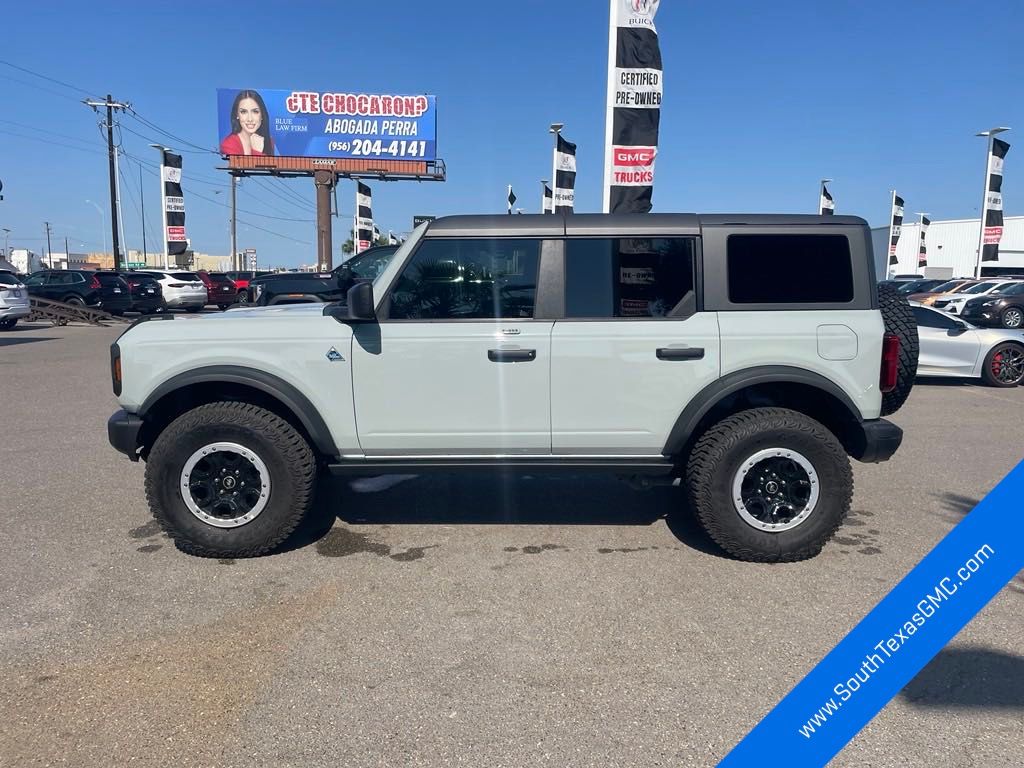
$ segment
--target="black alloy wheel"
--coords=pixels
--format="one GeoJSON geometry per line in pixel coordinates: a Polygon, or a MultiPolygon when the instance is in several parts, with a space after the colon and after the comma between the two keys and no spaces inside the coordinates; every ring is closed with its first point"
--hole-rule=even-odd
{"type": "Polygon", "coordinates": [[[986,356],[982,373],[983,380],[991,386],[1004,387],[1011,387],[1019,385],[1024,378],[1024,346],[1011,342],[996,345],[986,356]]]}

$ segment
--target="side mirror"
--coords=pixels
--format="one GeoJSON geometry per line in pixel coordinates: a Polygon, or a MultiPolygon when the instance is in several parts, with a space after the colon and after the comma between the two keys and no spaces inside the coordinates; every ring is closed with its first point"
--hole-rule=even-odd
{"type": "Polygon", "coordinates": [[[967,331],[968,327],[966,323],[960,320],[953,320],[954,328],[952,332],[953,334],[958,335],[963,333],[967,331]]]}
{"type": "Polygon", "coordinates": [[[375,306],[373,292],[373,286],[371,282],[360,282],[350,288],[347,294],[348,318],[352,320],[371,321],[375,319],[375,306]]]}

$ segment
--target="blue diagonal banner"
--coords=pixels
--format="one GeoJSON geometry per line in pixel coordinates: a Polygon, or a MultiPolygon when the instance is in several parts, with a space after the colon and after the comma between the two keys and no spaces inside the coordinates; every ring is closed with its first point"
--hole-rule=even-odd
{"type": "Polygon", "coordinates": [[[1024,462],[1018,465],[837,645],[719,764],[725,768],[763,767],[767,756],[784,756],[787,767],[798,768],[826,765],[1024,566],[1024,462]]]}

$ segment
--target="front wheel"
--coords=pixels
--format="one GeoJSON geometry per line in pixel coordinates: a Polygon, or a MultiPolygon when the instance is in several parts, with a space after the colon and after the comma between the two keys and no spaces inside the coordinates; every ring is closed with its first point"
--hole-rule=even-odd
{"type": "Polygon", "coordinates": [[[1011,329],[1020,329],[1024,323],[1024,311],[1017,307],[1010,307],[1003,311],[1001,318],[1001,322],[1003,327],[1011,329]]]}
{"type": "Polygon", "coordinates": [[[200,406],[179,416],[157,438],[148,457],[145,483],[147,497],[153,516],[182,550],[198,556],[230,558],[256,556],[273,550],[294,530],[313,502],[316,467],[315,455],[306,440],[290,423],[266,409],[242,402],[220,402],[200,406]]]}
{"type": "Polygon", "coordinates": [[[997,345],[986,356],[982,370],[982,380],[990,386],[1001,387],[1011,387],[1019,385],[1024,378],[1024,348],[1019,344],[1008,342],[997,345]]]}
{"type": "Polygon", "coordinates": [[[249,296],[247,290],[242,290],[237,293],[237,297],[236,302],[239,305],[247,305],[249,302],[249,296]]]}
{"type": "Polygon", "coordinates": [[[839,528],[848,513],[852,497],[853,479],[848,457],[836,437],[819,422],[799,412],[782,408],[756,408],[729,416],[704,433],[693,448],[687,466],[687,484],[693,508],[709,536],[728,553],[741,560],[761,562],[790,562],[814,557],[839,528]]]}

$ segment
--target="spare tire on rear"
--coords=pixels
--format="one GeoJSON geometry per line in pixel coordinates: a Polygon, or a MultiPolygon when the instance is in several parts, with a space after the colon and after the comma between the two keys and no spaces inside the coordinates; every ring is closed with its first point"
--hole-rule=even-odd
{"type": "Polygon", "coordinates": [[[885,416],[896,412],[902,407],[912,389],[918,366],[919,342],[917,323],[912,310],[906,298],[898,292],[894,286],[881,283],[878,287],[878,301],[886,333],[895,335],[899,338],[900,346],[896,387],[892,391],[882,394],[881,416],[885,416]]]}

